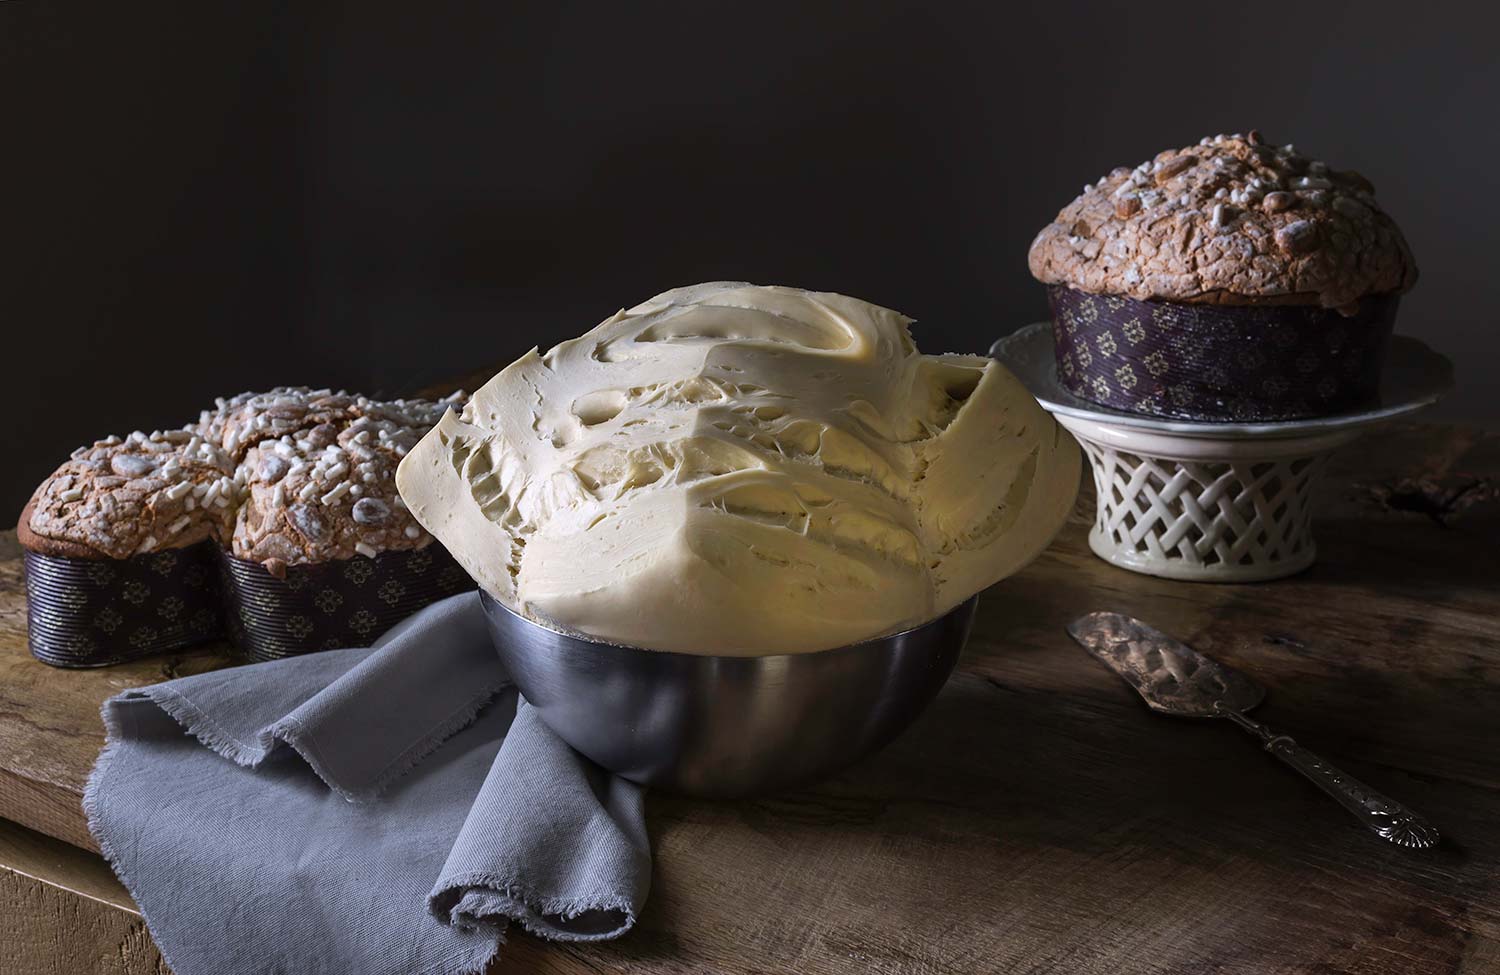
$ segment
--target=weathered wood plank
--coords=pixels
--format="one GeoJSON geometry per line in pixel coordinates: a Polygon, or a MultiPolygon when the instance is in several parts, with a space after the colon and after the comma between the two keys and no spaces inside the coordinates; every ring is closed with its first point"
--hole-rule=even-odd
{"type": "Polygon", "coordinates": [[[99,857],[8,823],[0,822],[0,954],[5,971],[19,975],[80,975],[85,972],[106,975],[170,975],[127,893],[99,857]]]}

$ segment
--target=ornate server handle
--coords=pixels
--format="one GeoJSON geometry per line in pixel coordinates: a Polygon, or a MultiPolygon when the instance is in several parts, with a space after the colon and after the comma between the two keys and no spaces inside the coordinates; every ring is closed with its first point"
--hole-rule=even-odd
{"type": "Polygon", "coordinates": [[[1227,707],[1216,705],[1218,711],[1237,725],[1260,739],[1265,749],[1302,774],[1352,813],[1371,830],[1386,839],[1405,847],[1424,849],[1434,846],[1439,840],[1439,832],[1421,816],[1342,772],[1295,742],[1291,737],[1277,733],[1267,726],[1227,707]]]}

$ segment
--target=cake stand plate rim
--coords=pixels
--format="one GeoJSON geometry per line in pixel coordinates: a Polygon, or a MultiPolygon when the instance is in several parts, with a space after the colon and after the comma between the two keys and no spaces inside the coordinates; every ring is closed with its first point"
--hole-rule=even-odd
{"type": "Polygon", "coordinates": [[[1370,426],[1406,416],[1436,403],[1453,385],[1451,361],[1413,336],[1394,335],[1381,380],[1382,402],[1376,406],[1329,416],[1282,421],[1236,422],[1192,421],[1127,413],[1088,402],[1066,391],[1057,380],[1050,322],[1034,322],[992,343],[989,354],[1010,369],[1047,412],[1098,423],[1133,427],[1152,432],[1199,439],[1273,439],[1301,438],[1370,426]]]}

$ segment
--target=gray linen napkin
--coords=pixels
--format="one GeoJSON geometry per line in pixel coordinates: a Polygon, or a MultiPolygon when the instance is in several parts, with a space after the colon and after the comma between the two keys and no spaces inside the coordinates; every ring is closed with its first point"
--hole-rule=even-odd
{"type": "Polygon", "coordinates": [[[338,650],[209,673],[121,693],[103,706],[108,740],[89,781],[84,803],[92,833],[135,900],[174,975],[357,972],[361,975],[477,972],[496,954],[512,919],[540,936],[566,941],[614,938],[630,928],[647,894],[651,866],[640,789],[583,759],[547,729],[509,684],[492,647],[475,593],[438,602],[391,629],[373,648],[338,650]]]}

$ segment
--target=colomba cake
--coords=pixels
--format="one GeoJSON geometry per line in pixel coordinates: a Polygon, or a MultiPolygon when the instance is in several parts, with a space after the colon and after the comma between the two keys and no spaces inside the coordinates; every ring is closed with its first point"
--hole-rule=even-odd
{"type": "Polygon", "coordinates": [[[227,628],[234,643],[252,657],[263,658],[331,647],[361,645],[427,602],[473,586],[459,567],[406,512],[393,482],[397,462],[450,405],[463,399],[379,401],[343,392],[284,387],[220,400],[195,423],[180,430],[108,438],[78,451],[38,487],[19,520],[18,537],[25,551],[30,645],[35,656],[58,666],[98,666],[195,644],[227,628]]]}

